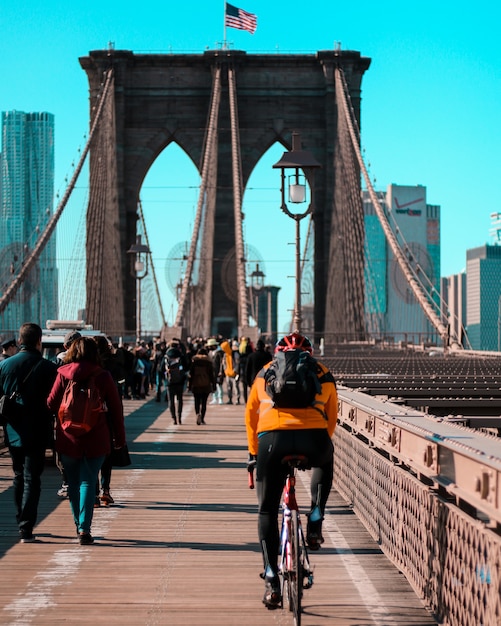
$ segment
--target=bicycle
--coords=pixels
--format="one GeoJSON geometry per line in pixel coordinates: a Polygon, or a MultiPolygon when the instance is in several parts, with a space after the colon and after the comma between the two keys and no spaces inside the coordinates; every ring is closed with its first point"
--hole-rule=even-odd
{"type": "MultiPolygon", "coordinates": [[[[281,579],[281,609],[285,604],[293,614],[295,626],[301,626],[301,609],[303,590],[311,588],[313,584],[313,572],[310,562],[295,492],[297,470],[309,469],[308,459],[301,455],[290,455],[283,458],[282,463],[289,465],[282,497],[282,521],[280,539],[280,560],[278,573],[281,579]]],[[[264,577],[273,576],[266,551],[264,547],[266,565],[264,577]]],[[[254,489],[253,468],[249,468],[249,488],[254,489]]],[[[311,514],[320,516],[320,512],[316,505],[311,514]]]]}

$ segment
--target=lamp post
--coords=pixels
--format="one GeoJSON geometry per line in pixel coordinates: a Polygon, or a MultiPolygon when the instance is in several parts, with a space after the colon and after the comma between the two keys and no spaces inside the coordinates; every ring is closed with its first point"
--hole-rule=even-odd
{"type": "Polygon", "coordinates": [[[260,269],[258,264],[256,264],[256,269],[250,274],[251,282],[252,314],[256,322],[256,325],[259,329],[259,296],[264,286],[264,281],[265,275],[260,269]]]}
{"type": "Polygon", "coordinates": [[[134,276],[136,280],[136,340],[139,344],[141,340],[141,280],[147,276],[149,267],[148,266],[149,255],[151,254],[149,247],[141,242],[141,235],[136,235],[136,243],[131,246],[127,253],[136,255],[134,263],[132,276],[134,276]]]}
{"type": "Polygon", "coordinates": [[[291,218],[295,220],[296,226],[296,251],[295,302],[293,324],[296,331],[301,331],[302,318],[301,305],[301,259],[300,236],[300,221],[314,211],[314,190],[313,171],[321,166],[310,151],[302,150],[299,132],[292,132],[292,150],[284,153],[282,157],[272,168],[281,169],[281,210],[291,218]],[[286,170],[293,170],[288,176],[288,201],[293,204],[301,204],[306,202],[306,179],[310,185],[310,203],[305,211],[296,213],[289,210],[286,200],[286,170]]]}

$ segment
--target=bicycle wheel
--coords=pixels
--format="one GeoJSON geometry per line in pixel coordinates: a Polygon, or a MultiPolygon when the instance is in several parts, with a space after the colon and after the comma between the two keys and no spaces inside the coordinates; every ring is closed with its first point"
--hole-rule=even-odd
{"type": "Polygon", "coordinates": [[[297,510],[291,510],[291,531],[290,540],[292,569],[289,573],[290,607],[293,613],[295,626],[300,626],[301,622],[301,610],[302,588],[303,577],[301,559],[301,551],[300,536],[297,510]]]}

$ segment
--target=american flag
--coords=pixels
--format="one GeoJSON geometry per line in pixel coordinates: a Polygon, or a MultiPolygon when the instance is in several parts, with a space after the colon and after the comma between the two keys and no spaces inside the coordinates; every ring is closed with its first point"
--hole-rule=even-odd
{"type": "Polygon", "coordinates": [[[247,12],[226,2],[225,23],[226,26],[234,28],[248,31],[253,35],[257,27],[257,15],[247,12]]]}

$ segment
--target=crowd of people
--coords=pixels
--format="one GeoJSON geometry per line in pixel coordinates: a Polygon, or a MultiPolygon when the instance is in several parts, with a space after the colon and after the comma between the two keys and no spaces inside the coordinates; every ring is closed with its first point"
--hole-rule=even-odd
{"type": "Polygon", "coordinates": [[[95,543],[91,531],[94,508],[113,504],[110,488],[112,468],[111,453],[126,446],[123,400],[144,399],[151,395],[156,402],[164,402],[175,425],[183,424],[183,395],[193,393],[197,425],[206,425],[207,403],[245,405],[245,422],[249,455],[248,469],[256,472],[258,507],[258,534],[263,557],[265,589],[263,602],[269,610],[281,606],[281,594],[276,557],[279,545],[278,510],[286,475],[283,458],[290,454],[305,456],[313,469],[311,480],[311,507],[307,527],[307,545],[314,551],[323,543],[322,522],[333,479],[333,451],[332,438],[337,421],[337,393],[334,379],[327,367],[312,358],[313,347],[309,340],[298,332],[283,337],[273,348],[259,339],[255,344],[247,337],[235,338],[213,337],[182,340],[139,342],[134,346],[113,344],[107,337],[82,337],[79,331],[71,331],[65,336],[63,349],[54,362],[42,358],[42,330],[37,324],[27,323],[20,327],[19,345],[15,338],[8,338],[1,344],[0,367],[0,396],[16,397],[21,406],[20,416],[6,421],[3,435],[12,460],[15,508],[21,543],[33,542],[46,450],[55,431],[55,448],[63,480],[59,495],[68,498],[79,542],[83,545],[95,543]],[[304,353],[298,359],[304,364],[310,358],[314,383],[311,400],[284,405],[269,391],[269,373],[276,377],[279,353],[304,353]],[[98,415],[89,431],[77,436],[65,426],[60,414],[70,385],[91,389],[90,378],[98,391],[99,401],[98,415]]]}
{"type": "Polygon", "coordinates": [[[142,399],[154,394],[156,402],[165,402],[169,406],[172,419],[175,424],[182,424],[183,394],[187,389],[193,392],[196,405],[197,424],[205,424],[206,404],[246,404],[249,390],[255,377],[264,364],[272,360],[273,352],[272,346],[259,339],[255,344],[247,337],[227,339],[219,336],[204,338],[189,338],[184,342],[178,338],[174,338],[168,342],[160,340],[140,343],[135,347],[127,346],[115,347],[112,359],[115,361],[112,371],[123,399],[142,399]],[[204,363],[209,363],[212,367],[212,374],[209,369],[204,363]],[[207,371],[207,378],[202,374],[207,371]]]}

